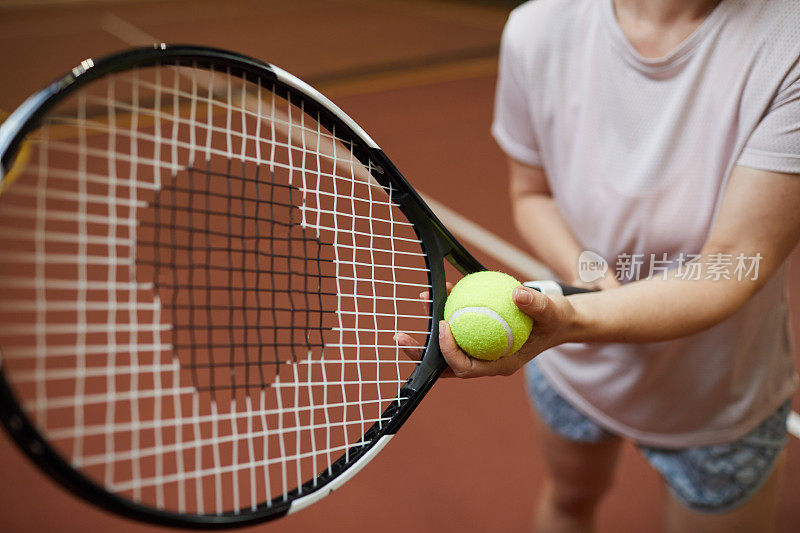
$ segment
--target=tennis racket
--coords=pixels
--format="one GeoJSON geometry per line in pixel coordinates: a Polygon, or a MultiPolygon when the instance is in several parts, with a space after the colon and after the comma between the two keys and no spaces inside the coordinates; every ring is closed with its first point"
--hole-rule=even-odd
{"type": "MultiPolygon", "coordinates": [[[[312,504],[348,480],[387,444],[435,382],[446,365],[437,346],[436,328],[446,299],[444,258],[465,274],[484,269],[447,231],[378,146],[355,122],[313,88],[277,67],[230,52],[200,47],[159,45],[84,62],[21,105],[0,128],[0,418],[17,443],[45,471],[70,490],[100,506],[129,517],[170,526],[231,527],[277,518],[312,504]],[[407,360],[392,338],[398,330],[418,336],[425,348],[420,361],[407,360]],[[429,291],[428,313],[420,313],[419,293],[429,291]]],[[[539,290],[562,291],[556,283],[544,281],[539,290]]]]}

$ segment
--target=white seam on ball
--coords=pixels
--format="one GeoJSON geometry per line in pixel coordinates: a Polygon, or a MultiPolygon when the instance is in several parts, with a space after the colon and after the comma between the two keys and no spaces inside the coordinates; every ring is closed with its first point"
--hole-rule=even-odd
{"type": "Polygon", "coordinates": [[[512,348],[514,339],[512,330],[508,323],[503,318],[503,317],[490,308],[486,307],[476,307],[466,307],[460,308],[453,312],[449,320],[451,322],[462,314],[472,312],[486,315],[494,319],[502,326],[506,333],[507,341],[507,349],[500,357],[506,356],[512,348]]]}

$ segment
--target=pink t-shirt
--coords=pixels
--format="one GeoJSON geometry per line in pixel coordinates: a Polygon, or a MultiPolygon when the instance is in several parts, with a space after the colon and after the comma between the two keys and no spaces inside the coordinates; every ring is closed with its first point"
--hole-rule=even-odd
{"type": "MultiPolygon", "coordinates": [[[[735,165],[800,174],[800,3],[795,0],[723,0],[692,35],[664,58],[645,59],[630,45],[617,23],[612,0],[536,0],[514,9],[504,30],[492,133],[502,148],[514,159],[544,168],[556,203],[584,249],[599,253],[613,268],[627,257],[639,257],[642,278],[650,274],[651,258],[673,266],[699,252],[707,238],[728,176],[735,165]]],[[[613,431],[652,446],[681,447],[730,441],[743,436],[786,401],[796,387],[785,297],[785,266],[730,319],[704,332],[673,341],[647,344],[567,344],[542,354],[537,360],[555,388],[578,408],[613,431]]]]}

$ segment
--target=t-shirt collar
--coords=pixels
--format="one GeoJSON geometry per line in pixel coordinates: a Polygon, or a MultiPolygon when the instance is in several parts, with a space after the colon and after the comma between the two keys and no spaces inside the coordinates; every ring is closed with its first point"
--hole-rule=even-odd
{"type": "Polygon", "coordinates": [[[623,32],[616,16],[613,0],[600,0],[601,8],[604,24],[609,31],[612,40],[626,61],[633,67],[646,73],[666,75],[669,70],[676,68],[689,58],[699,45],[708,35],[721,25],[726,9],[724,8],[729,2],[725,0],[721,1],[698,27],[669,53],[659,58],[647,58],[641,55],[632,45],[623,32]]]}

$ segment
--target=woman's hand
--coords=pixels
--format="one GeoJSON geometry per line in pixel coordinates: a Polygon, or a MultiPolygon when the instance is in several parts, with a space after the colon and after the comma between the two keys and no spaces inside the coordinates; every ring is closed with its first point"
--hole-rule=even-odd
{"type": "Polygon", "coordinates": [[[560,296],[549,297],[535,290],[519,286],[513,293],[514,302],[520,310],[532,318],[534,322],[533,329],[526,343],[514,354],[490,362],[470,357],[458,348],[446,321],[439,321],[439,342],[441,350],[454,376],[462,378],[468,378],[498,375],[507,376],[511,375],[540,353],[565,341],[568,337],[568,332],[574,316],[574,309],[566,297],[560,296]]]}
{"type": "MultiPolygon", "coordinates": [[[[410,359],[417,360],[421,358],[423,351],[423,347],[418,344],[411,336],[404,332],[399,332],[394,335],[394,339],[404,352],[410,359]]],[[[424,291],[419,294],[420,300],[426,301],[430,301],[430,295],[428,291],[424,291]]],[[[453,371],[449,368],[442,373],[441,377],[453,377],[453,371]]],[[[448,296],[452,290],[454,285],[450,282],[446,282],[446,291],[448,296]]],[[[424,312],[428,312],[427,304],[424,304],[425,308],[424,312]]],[[[439,327],[441,328],[441,323],[439,327]]]]}
{"type": "MultiPolygon", "coordinates": [[[[491,361],[486,361],[469,357],[457,345],[450,330],[448,322],[442,319],[439,324],[439,346],[449,367],[441,377],[451,377],[468,378],[498,375],[509,376],[518,370],[526,363],[543,351],[566,341],[575,313],[574,309],[567,298],[562,296],[549,297],[535,290],[519,286],[513,293],[513,300],[520,310],[530,316],[534,322],[533,330],[525,344],[514,354],[491,361]]],[[[395,339],[409,357],[416,359],[420,357],[422,349],[407,333],[397,333],[395,339]]],[[[448,284],[448,294],[453,285],[448,284]]],[[[427,294],[423,293],[420,297],[427,298],[427,294]]]]}

